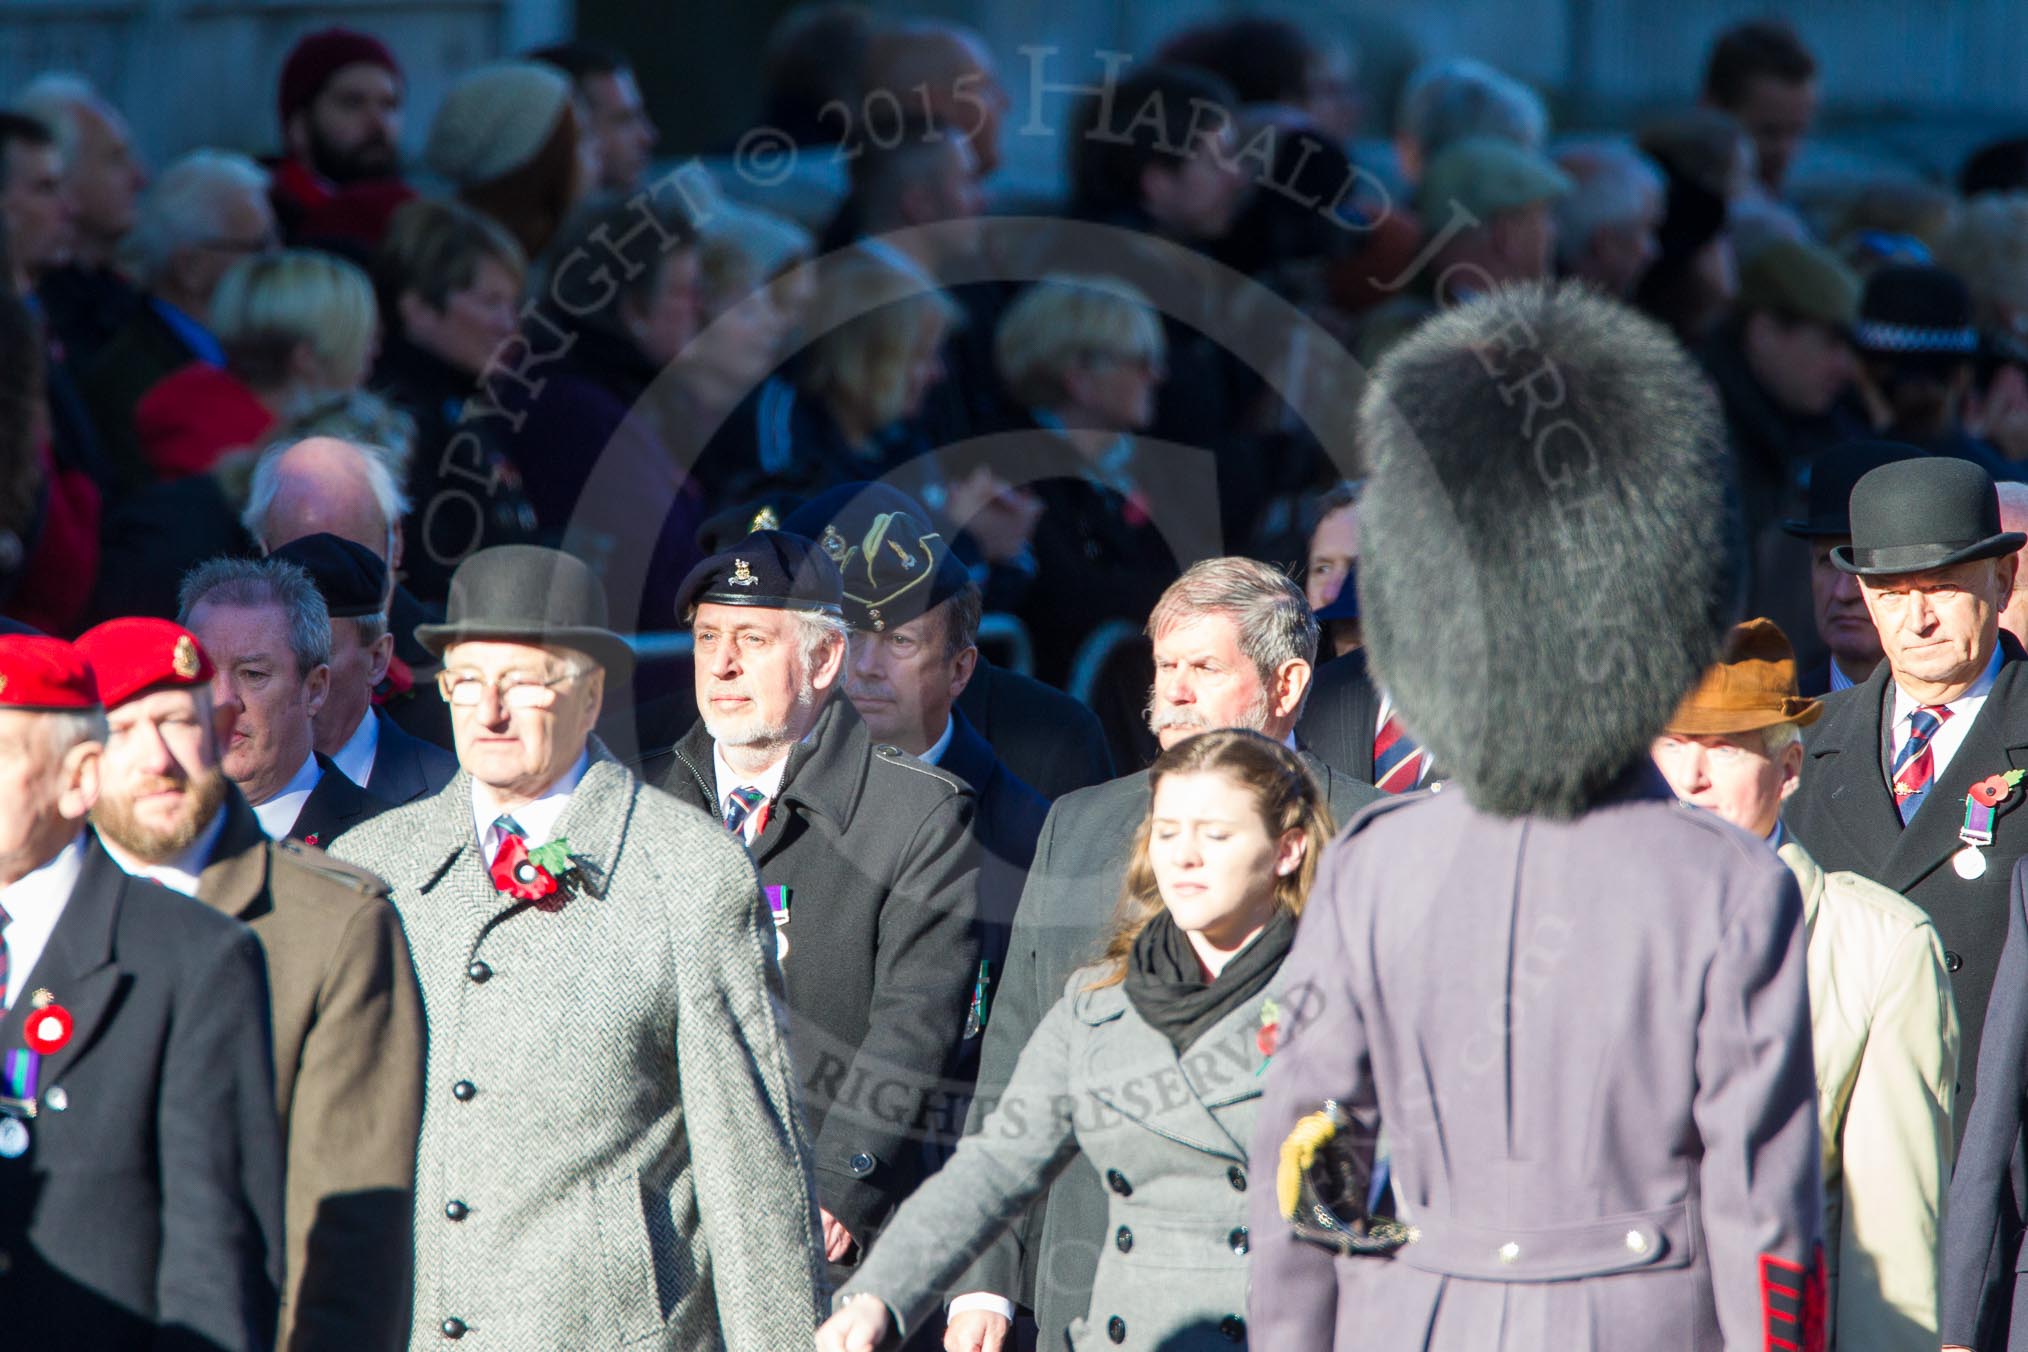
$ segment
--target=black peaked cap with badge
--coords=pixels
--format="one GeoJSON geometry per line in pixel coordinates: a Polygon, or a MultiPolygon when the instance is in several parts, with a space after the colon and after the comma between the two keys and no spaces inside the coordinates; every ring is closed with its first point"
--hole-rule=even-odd
{"type": "Polygon", "coordinates": [[[963,590],[971,581],[970,573],[932,523],[931,514],[911,496],[877,481],[838,485],[795,509],[784,521],[784,528],[817,540],[824,553],[836,563],[842,575],[844,619],[855,629],[877,632],[912,621],[963,590]]]}
{"type": "Polygon", "coordinates": [[[1920,572],[2012,553],[2028,542],[2028,535],[2001,530],[1998,497],[1994,482],[1982,467],[1953,457],[1935,456],[1886,464],[1865,474],[1854,487],[1850,501],[1851,541],[1830,551],[1833,564],[1846,573],[1873,576],[1920,572]]]}
{"type": "Polygon", "coordinates": [[[608,627],[605,589],[590,567],[577,557],[552,548],[514,543],[476,551],[459,564],[450,581],[445,622],[416,626],[415,639],[438,658],[448,646],[461,641],[505,641],[556,645],[583,651],[600,664],[614,683],[628,678],[634,667],[634,652],[622,637],[608,627]]]}
{"type": "Polygon", "coordinates": [[[842,615],[842,589],[838,567],[814,540],[787,531],[757,531],[696,565],[683,581],[676,598],[676,619],[687,626],[699,605],[708,603],[842,615]]]}
{"type": "Polygon", "coordinates": [[[1840,443],[1822,452],[1811,466],[1804,516],[1783,521],[1782,529],[1791,536],[1801,538],[1843,537],[1851,535],[1850,502],[1852,491],[1860,479],[1878,467],[1900,461],[1926,458],[1928,453],[1912,445],[1892,441],[1856,440],[1840,443]]]}
{"type": "Polygon", "coordinates": [[[330,618],[357,618],[381,614],[388,602],[388,568],[381,558],[363,545],[326,532],[298,538],[273,550],[270,557],[289,561],[304,569],[325,599],[330,618]]]}

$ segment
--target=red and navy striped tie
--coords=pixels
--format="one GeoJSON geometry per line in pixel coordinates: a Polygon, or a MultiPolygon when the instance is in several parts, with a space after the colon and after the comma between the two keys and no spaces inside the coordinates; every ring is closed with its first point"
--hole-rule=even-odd
{"type": "Polygon", "coordinates": [[[1384,792],[1397,794],[1417,789],[1425,762],[1425,754],[1417,742],[1409,735],[1396,710],[1391,709],[1375,740],[1373,780],[1374,786],[1384,792]]]}
{"type": "Polygon", "coordinates": [[[1902,821],[1906,825],[1918,810],[1934,778],[1934,758],[1930,741],[1952,713],[1948,706],[1920,706],[1910,715],[1911,733],[1894,762],[1891,783],[1902,821]]]}

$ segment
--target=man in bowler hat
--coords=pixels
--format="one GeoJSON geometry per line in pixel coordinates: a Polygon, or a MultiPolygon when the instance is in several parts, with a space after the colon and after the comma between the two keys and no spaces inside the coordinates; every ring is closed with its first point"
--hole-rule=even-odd
{"type": "Polygon", "coordinates": [[[1924,455],[1918,448],[1892,442],[1854,441],[1839,444],[1822,454],[1811,469],[1804,514],[1781,523],[1788,536],[1808,543],[1811,552],[1810,590],[1816,634],[1826,654],[1798,673],[1799,692],[1805,697],[1818,697],[1865,682],[1883,657],[1879,639],[1864,603],[1856,577],[1832,564],[1831,551],[1850,542],[1849,502],[1852,488],[1862,476],[1881,465],[1924,455]]]}
{"type": "Polygon", "coordinates": [[[671,749],[646,761],[642,777],[709,814],[724,840],[744,843],[759,871],[774,922],[824,1228],[825,1254],[834,1264],[850,1260],[923,1177],[925,1130],[946,1131],[963,1098],[952,1085],[978,975],[979,938],[974,925],[979,862],[971,831],[978,799],[957,777],[874,738],[842,692],[847,646],[840,570],[815,542],[787,532],[762,530],[697,565],[678,590],[678,611],[692,628],[700,722],[671,749]]]}
{"type": "Polygon", "coordinates": [[[269,976],[277,1106],[285,1153],[286,1256],[279,1344],[296,1352],[393,1349],[407,1342],[413,1169],[422,1104],[423,1015],[406,939],[382,881],[295,841],[271,841],[219,763],[218,730],[231,720],[210,701],[211,662],[191,634],[168,620],[132,616],[95,626],[76,641],[96,673],[109,724],[93,821],[102,845],[123,870],[199,900],[248,925],[260,940],[269,976]]]}
{"type": "Polygon", "coordinates": [[[7,1347],[142,1352],[174,1348],[259,1352],[273,1347],[282,1257],[282,1161],[269,1050],[268,987],[259,943],[243,925],[189,898],[120,870],[85,824],[95,798],[105,725],[93,671],[71,644],[40,636],[0,636],[0,1256],[0,1322],[7,1347]]]}
{"type": "Polygon", "coordinates": [[[1834,565],[1856,577],[1886,657],[1867,682],[1828,698],[1824,717],[1808,734],[1801,784],[1783,815],[1789,830],[1825,869],[1854,871],[1908,897],[1932,917],[1942,939],[1963,1032],[1955,1116],[1960,1138],[1977,1090],[1978,1045],[2005,938],[2009,878],[2028,845],[2028,814],[2019,810],[2025,793],[2008,775],[2028,766],[2028,675],[2018,645],[1999,629],[1999,614],[2010,596],[2024,535],[2001,530],[1996,489],[1985,471],[1966,461],[1939,456],[1887,464],[1860,478],[1850,499],[1851,542],[1830,552],[1834,565]]]}
{"type": "Polygon", "coordinates": [[[445,623],[419,627],[417,638],[444,661],[437,688],[450,707],[461,772],[442,790],[344,835],[333,852],[387,878],[411,939],[430,1032],[416,1194],[413,1344],[476,1338],[484,1347],[614,1346],[771,1352],[808,1342],[823,1280],[807,1143],[779,1003],[771,930],[750,862],[720,827],[631,776],[591,733],[609,688],[631,674],[631,648],[607,627],[604,589],[585,563],[558,551],[514,544],[475,552],[453,574],[445,623]]]}
{"type": "MultiPolygon", "coordinates": [[[[1544,286],[1509,289],[1447,312],[1387,355],[1362,401],[1359,432],[1374,469],[1362,500],[1361,616],[1375,671],[1449,779],[1440,791],[1392,797],[1354,817],[1327,855],[1279,982],[1284,994],[1252,1151],[1250,1342],[1264,1348],[1525,1352],[1568,1347],[1717,1352],[1823,1348],[1818,1141],[1801,901],[1794,877],[1760,841],[1676,802],[1648,759],[1652,739],[1718,651],[1727,560],[1720,535],[1724,481],[1718,410],[1695,368],[1661,327],[1593,293],[1544,286]],[[1400,1223],[1390,1258],[1336,1243],[1278,1185],[1276,1162],[1297,1175],[1324,1134],[1353,1178],[1369,1177],[1384,1133],[1400,1223]],[[1551,423],[1512,406],[1510,381],[1548,368],[1570,394],[1551,423]]],[[[1328,1197],[1348,1222],[1367,1204],[1363,1187],[1328,1197]]]]}

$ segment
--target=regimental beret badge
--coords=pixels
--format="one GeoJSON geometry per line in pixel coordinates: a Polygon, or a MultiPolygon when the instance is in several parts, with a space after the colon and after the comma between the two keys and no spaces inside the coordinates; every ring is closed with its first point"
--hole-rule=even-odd
{"type": "Polygon", "coordinates": [[[175,642],[172,657],[172,670],[177,677],[184,680],[192,680],[198,675],[200,668],[200,659],[195,643],[188,635],[180,635],[175,642]]]}

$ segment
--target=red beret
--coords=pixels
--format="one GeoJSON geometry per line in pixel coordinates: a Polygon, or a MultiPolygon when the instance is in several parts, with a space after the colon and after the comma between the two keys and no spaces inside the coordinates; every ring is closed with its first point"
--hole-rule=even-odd
{"type": "Polygon", "coordinates": [[[79,650],[67,641],[37,635],[0,635],[0,708],[64,711],[96,709],[101,702],[92,668],[79,650]]]}
{"type": "Polygon", "coordinates": [[[104,704],[109,709],[156,687],[203,685],[210,680],[214,667],[194,637],[182,627],[162,618],[130,617],[106,621],[85,632],[76,640],[76,647],[94,670],[104,704]]]}
{"type": "Polygon", "coordinates": [[[381,66],[400,80],[402,72],[391,50],[380,39],[359,31],[340,27],[333,27],[305,35],[290,52],[282,70],[278,99],[279,116],[285,134],[290,117],[315,99],[325,84],[340,70],[355,63],[381,66]]]}

